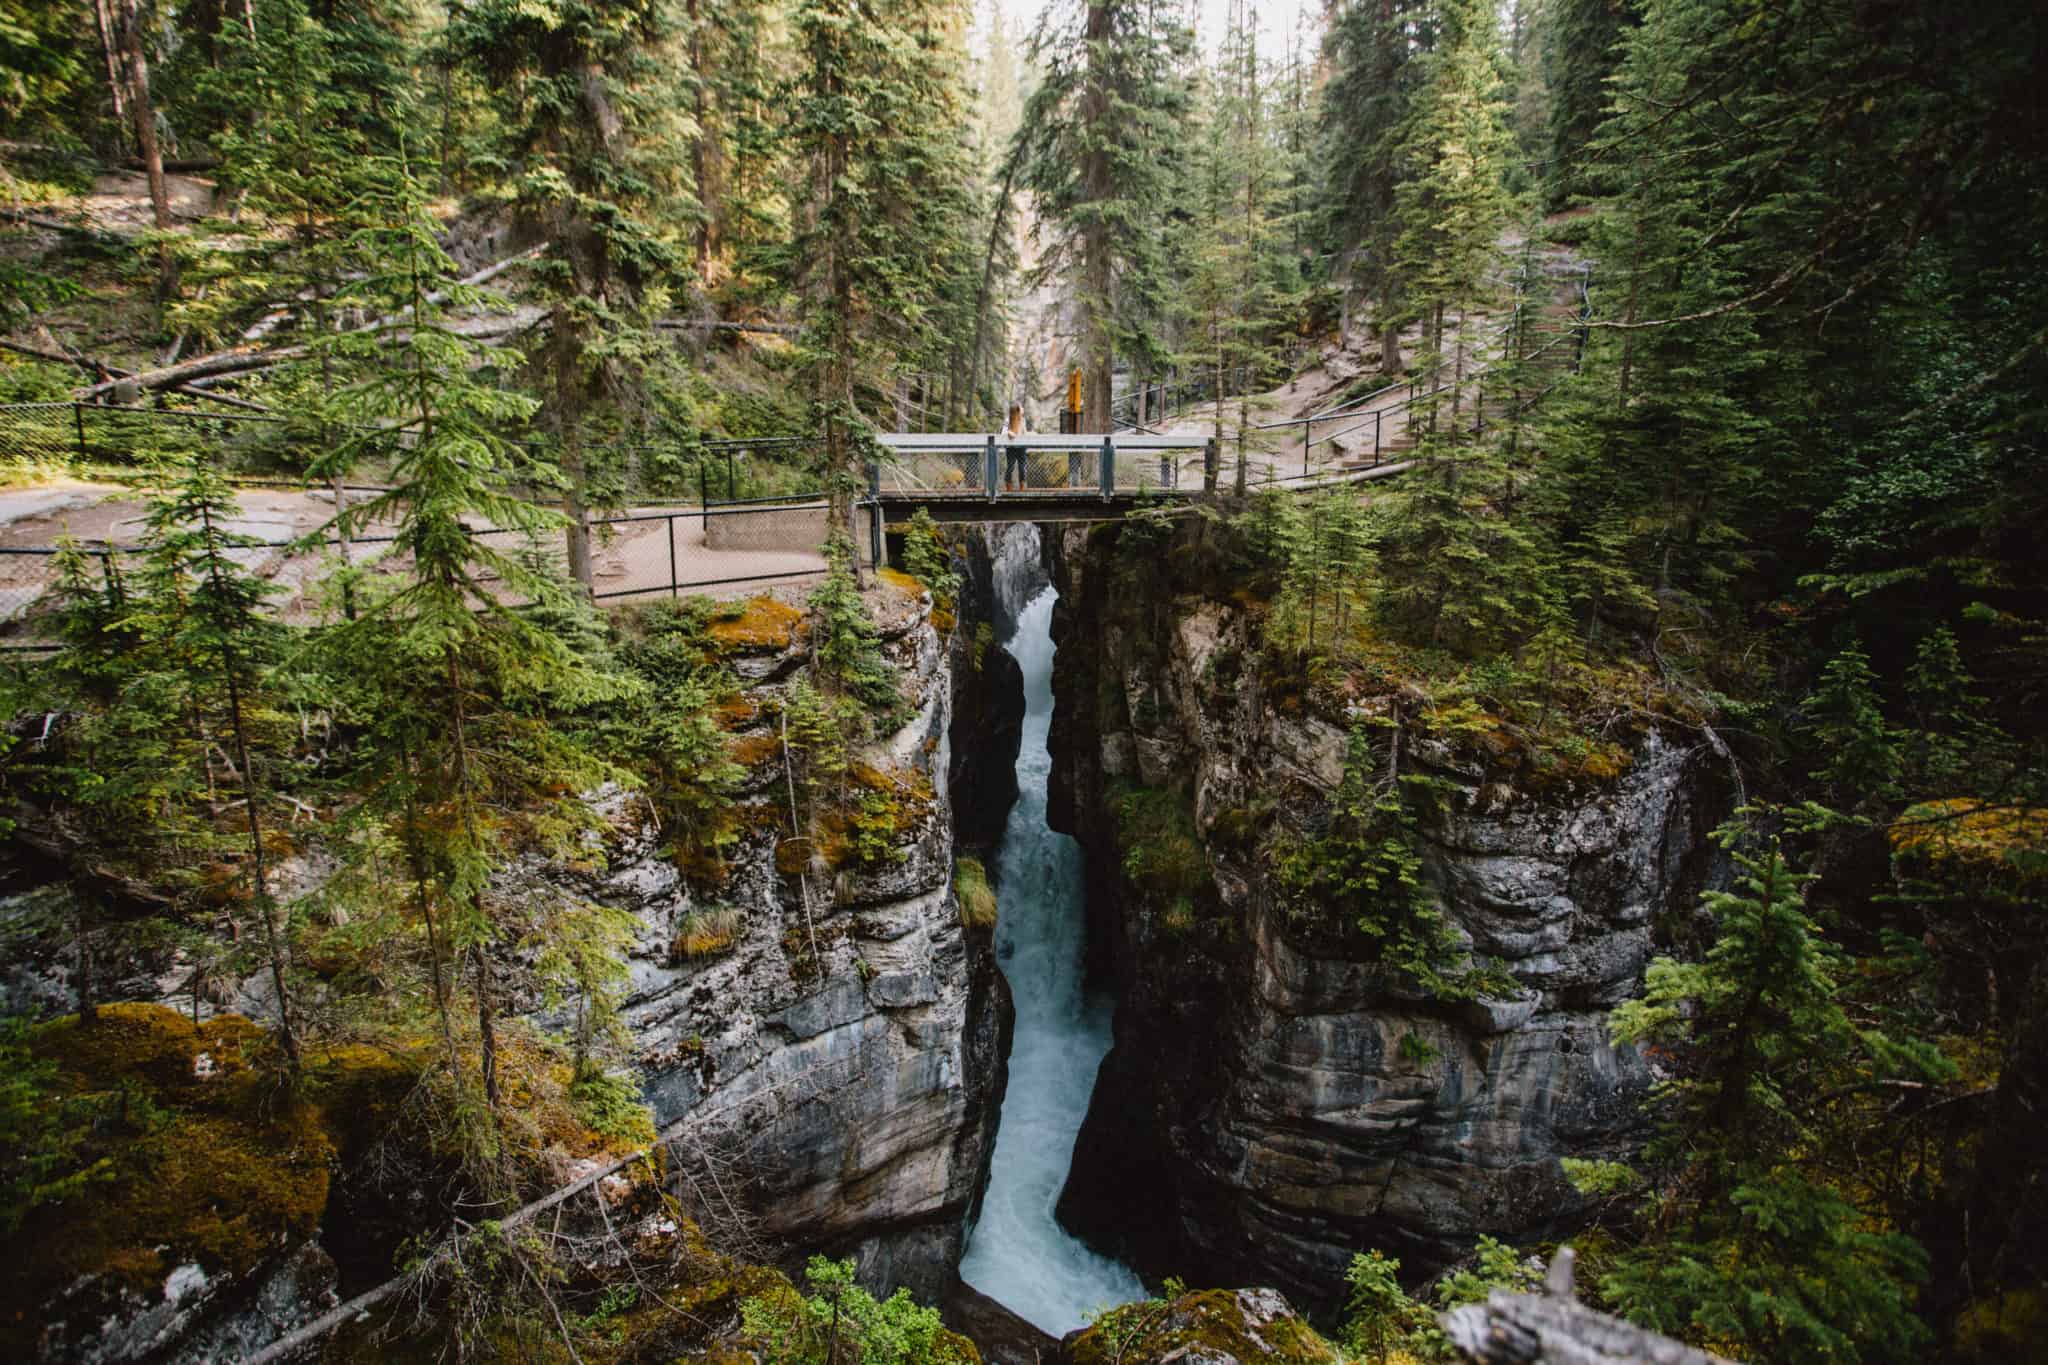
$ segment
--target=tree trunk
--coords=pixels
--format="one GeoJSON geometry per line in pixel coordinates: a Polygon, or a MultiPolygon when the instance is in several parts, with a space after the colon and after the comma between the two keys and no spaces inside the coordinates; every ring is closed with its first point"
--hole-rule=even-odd
{"type": "MultiPolygon", "coordinates": [[[[1114,283],[1109,228],[1098,206],[1083,234],[1082,339],[1085,350],[1082,432],[1105,433],[1110,432],[1114,358],[1110,296],[1114,283]]],[[[1081,112],[1086,148],[1082,164],[1083,201],[1099,206],[1115,196],[1113,170],[1107,149],[1114,139],[1112,103],[1107,85],[1106,46],[1109,39],[1111,7],[1107,0],[1090,0],[1086,23],[1087,69],[1081,112]]]]}
{"type": "Polygon", "coordinates": [[[689,28],[688,53],[694,78],[693,105],[697,131],[692,146],[693,174],[700,213],[695,232],[695,266],[700,282],[708,289],[712,276],[712,262],[716,244],[717,187],[714,183],[716,150],[710,124],[706,89],[711,78],[700,10],[701,0],[688,0],[687,17],[689,28]]]}
{"type": "Polygon", "coordinates": [[[471,950],[477,1002],[481,1070],[486,1104],[495,1116],[499,1101],[499,1091],[497,1061],[498,1055],[492,982],[487,954],[479,947],[471,950]]]}
{"type": "MultiPolygon", "coordinates": [[[[147,66],[144,50],[139,0],[122,0],[122,45],[127,63],[129,108],[139,150],[147,176],[155,229],[164,234],[174,227],[160,147],[156,137],[147,66]]],[[[158,303],[168,299],[176,288],[176,262],[167,239],[157,244],[159,274],[158,303]]]]}
{"type": "Polygon", "coordinates": [[[107,0],[93,0],[94,17],[101,42],[112,108],[116,123],[122,127],[124,134],[132,132],[129,122],[126,93],[122,73],[122,62],[118,54],[120,45],[116,37],[115,26],[108,9],[107,0]]]}
{"type": "MultiPolygon", "coordinates": [[[[250,841],[252,884],[256,909],[261,919],[279,1015],[279,1035],[291,1071],[298,1071],[300,1054],[292,1018],[286,978],[284,941],[275,920],[275,907],[269,891],[263,835],[252,762],[250,754],[236,657],[225,637],[220,643],[220,659],[231,711],[232,733],[243,792],[250,841]]],[[[216,540],[210,514],[202,506],[202,519],[209,559],[209,573],[217,592],[221,587],[219,557],[224,552],[216,540]]]]}
{"type": "Polygon", "coordinates": [[[1393,286],[1390,280],[1382,289],[1379,306],[1382,341],[1381,369],[1384,376],[1390,379],[1405,368],[1400,339],[1400,326],[1395,314],[1395,304],[1393,286]]]}

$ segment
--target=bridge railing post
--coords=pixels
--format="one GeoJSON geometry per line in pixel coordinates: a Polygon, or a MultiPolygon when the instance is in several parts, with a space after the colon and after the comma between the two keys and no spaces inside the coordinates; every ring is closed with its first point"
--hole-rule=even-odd
{"type": "Polygon", "coordinates": [[[1212,436],[1205,442],[1203,483],[1204,493],[1215,493],[1217,485],[1220,459],[1220,448],[1217,439],[1212,436]]]}
{"type": "Polygon", "coordinates": [[[1105,434],[1102,441],[1100,466],[1100,485],[1101,497],[1106,500],[1110,497],[1115,487],[1115,449],[1113,437],[1105,434]]]}
{"type": "Polygon", "coordinates": [[[994,435],[990,434],[986,439],[984,455],[985,490],[988,500],[994,501],[997,495],[998,465],[998,457],[994,435]]]}

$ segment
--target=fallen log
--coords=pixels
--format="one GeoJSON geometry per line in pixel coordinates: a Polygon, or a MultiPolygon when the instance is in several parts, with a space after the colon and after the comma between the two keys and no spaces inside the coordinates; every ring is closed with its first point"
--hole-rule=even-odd
{"type": "Polygon", "coordinates": [[[1549,1269],[1542,1293],[1514,1294],[1495,1289],[1484,1303],[1463,1305],[1440,1316],[1439,1321],[1452,1344],[1469,1360],[1484,1365],[1731,1365],[1728,1361],[1579,1304],[1574,1297],[1574,1252],[1569,1246],[1560,1248],[1549,1269]]]}
{"type": "Polygon", "coordinates": [[[74,366],[92,373],[102,373],[120,378],[130,377],[135,372],[116,366],[110,365],[92,358],[0,338],[0,348],[40,359],[74,366]]]}
{"type": "MultiPolygon", "coordinates": [[[[542,243],[495,263],[464,278],[458,282],[460,286],[473,287],[487,283],[510,268],[539,256],[547,250],[548,243],[542,243]]],[[[243,334],[243,341],[261,340],[292,316],[288,307],[279,307],[264,315],[243,334]]],[[[428,295],[428,302],[440,303],[446,295],[437,292],[428,295]]],[[[303,301],[312,297],[309,291],[296,296],[296,301],[303,301]]],[[[394,320],[387,318],[369,325],[376,326],[394,320]]]]}

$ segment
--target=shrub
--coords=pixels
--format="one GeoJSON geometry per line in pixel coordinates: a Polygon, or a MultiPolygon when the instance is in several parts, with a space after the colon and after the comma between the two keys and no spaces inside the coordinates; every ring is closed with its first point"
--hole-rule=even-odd
{"type": "Polygon", "coordinates": [[[924,584],[931,592],[936,606],[949,607],[957,594],[961,578],[952,568],[952,554],[927,508],[918,507],[904,535],[903,569],[924,584]]]}

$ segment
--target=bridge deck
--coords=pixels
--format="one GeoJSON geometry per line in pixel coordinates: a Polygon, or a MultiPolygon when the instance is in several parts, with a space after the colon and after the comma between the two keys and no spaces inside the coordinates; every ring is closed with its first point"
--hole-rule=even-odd
{"type": "MultiPolygon", "coordinates": [[[[1211,454],[1207,438],[1151,434],[1069,435],[961,433],[887,433],[876,438],[887,454],[870,470],[870,496],[892,520],[922,507],[938,521],[1117,521],[1136,508],[1187,502],[1203,495],[1205,468],[1216,459],[1215,485],[1229,491],[1237,481],[1235,459],[1211,454]]],[[[1374,479],[1401,472],[1409,465],[1401,460],[1367,469],[1326,469],[1306,478],[1275,479],[1271,463],[1251,467],[1255,487],[1309,488],[1374,479]]]]}

